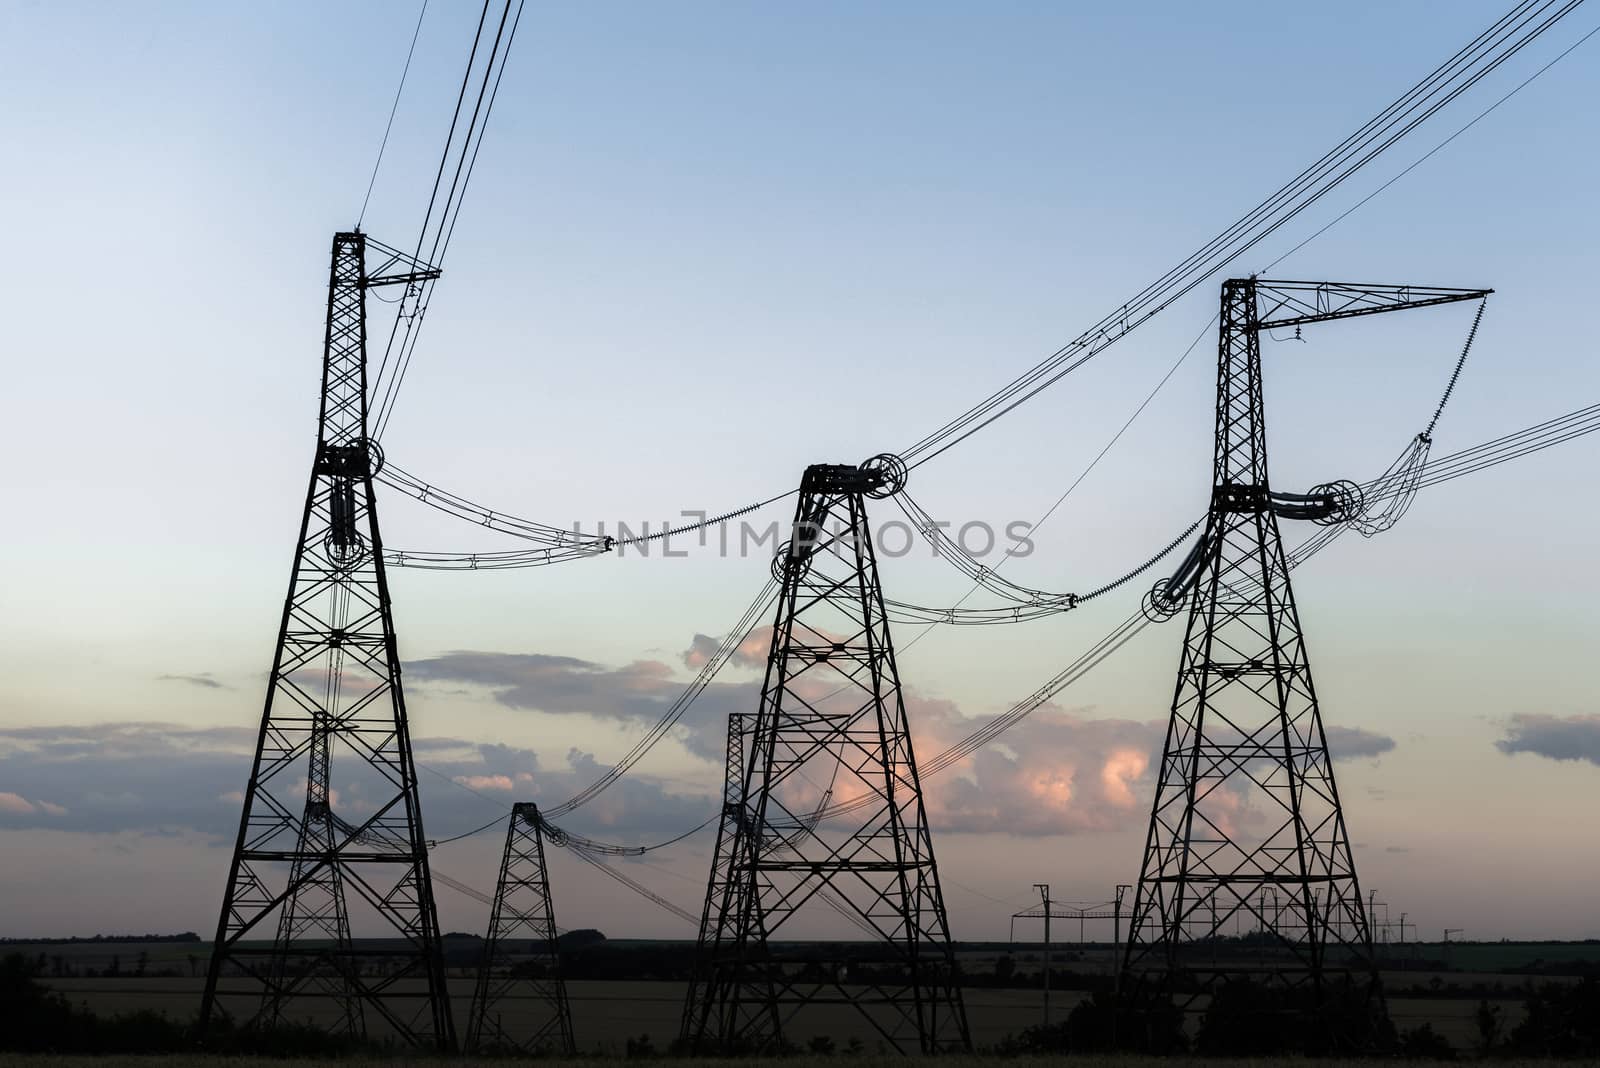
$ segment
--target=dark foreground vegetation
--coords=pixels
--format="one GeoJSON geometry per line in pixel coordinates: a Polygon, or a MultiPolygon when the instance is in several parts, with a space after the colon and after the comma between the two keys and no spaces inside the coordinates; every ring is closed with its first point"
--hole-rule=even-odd
{"type": "MultiPolygon", "coordinates": [[[[1194,1025],[1186,1030],[1181,1012],[1165,999],[1114,999],[1104,980],[1057,1025],[1027,1029],[980,1053],[999,1058],[1110,1054],[1219,1057],[1367,1057],[1452,1060],[1459,1054],[1427,1024],[1399,1032],[1386,1023],[1374,1024],[1363,1002],[1335,1000],[1315,1012],[1288,992],[1242,982],[1221,987],[1194,1025]]],[[[99,1016],[43,985],[41,962],[14,953],[0,960],[0,1051],[19,1053],[262,1056],[274,1058],[384,1058],[398,1052],[296,1025],[261,1031],[214,1025],[202,1041],[192,1022],[149,1011],[99,1016]]],[[[1576,982],[1533,985],[1524,992],[1525,1017],[1512,1028],[1502,1027],[1498,1010],[1483,1000],[1476,1015],[1479,1038],[1474,1054],[1486,1058],[1531,1058],[1600,1059],[1600,976],[1588,975],[1576,982]]],[[[882,1053],[855,1040],[841,1045],[824,1038],[784,1052],[796,1055],[845,1059],[882,1053]]],[[[617,1052],[628,1060],[683,1056],[675,1042],[639,1035],[624,1040],[617,1052]]]]}

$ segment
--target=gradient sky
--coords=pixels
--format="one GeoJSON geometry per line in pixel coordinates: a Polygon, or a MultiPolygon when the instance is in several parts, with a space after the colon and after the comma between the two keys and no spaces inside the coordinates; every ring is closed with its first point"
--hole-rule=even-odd
{"type": "MultiPolygon", "coordinates": [[[[1504,2],[1232,4],[530,4],[417,359],[384,446],[406,470],[496,507],[560,524],[673,519],[683,509],[727,510],[793,487],[805,465],[903,448],[1083,330],[1318,156],[1495,19],[1504,2]]],[[[416,14],[412,4],[11,4],[0,7],[6,319],[5,494],[12,501],[0,618],[0,936],[213,928],[311,458],[329,233],[354,224],[416,14]]],[[[1587,815],[1600,784],[1600,727],[1591,662],[1600,613],[1590,439],[1426,492],[1400,528],[1371,541],[1347,537],[1294,576],[1326,721],[1346,748],[1338,769],[1362,882],[1429,935],[1600,937],[1593,901],[1600,851],[1587,815]]],[[[481,824],[512,798],[563,799],[626,749],[764,581],[768,562],[696,552],[683,559],[607,558],[524,572],[391,576],[431,837],[481,824]]],[[[1445,453],[1600,399],[1593,331],[1600,71],[1592,41],[1358,212],[1274,268],[1277,276],[1496,287],[1467,371],[1435,438],[1445,453]]],[[[1179,624],[1153,629],[965,770],[987,804],[936,780],[928,789],[955,935],[994,938],[1041,880],[1061,898],[1102,899],[1134,878],[1180,638],[1179,624]]],[[[1426,422],[1472,317],[1466,305],[1308,329],[1306,345],[1267,345],[1266,389],[1275,486],[1374,476],[1426,422]]],[[[1211,283],[1042,397],[915,474],[911,492],[943,519],[1033,520],[1053,503],[1214,314],[1211,283]]],[[[1051,519],[1011,577],[1049,589],[1084,589],[1126,570],[1182,529],[1207,501],[1215,343],[1208,333],[1132,430],[1051,519]]],[[[1142,582],[1116,599],[1028,626],[897,634],[924,754],[1031,691],[1132,609],[1142,582]]],[[[616,841],[659,841],[710,814],[724,714],[753,707],[762,651],[724,673],[677,738],[568,825],[616,841]]],[[[365,226],[396,245],[413,239],[476,15],[474,5],[433,3],[365,226]]],[[[1596,24],[1585,9],[1232,270],[1261,269],[1432,147],[1596,24]]],[[[636,936],[692,936],[556,854],[551,867],[562,925],[636,936]]],[[[386,542],[397,548],[471,550],[515,547],[390,495],[382,500],[386,542]]],[[[704,837],[634,867],[636,878],[697,911],[711,843],[704,837]]],[[[944,605],[966,591],[955,572],[920,556],[883,563],[891,596],[944,605]]],[[[437,868],[491,890],[499,843],[490,834],[439,849],[437,868]]],[[[440,889],[445,927],[480,930],[483,906],[440,889]]]]}

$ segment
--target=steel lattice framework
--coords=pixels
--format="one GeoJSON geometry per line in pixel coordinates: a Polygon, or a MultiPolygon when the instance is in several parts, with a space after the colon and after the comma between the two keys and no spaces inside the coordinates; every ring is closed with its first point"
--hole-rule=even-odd
{"type": "Polygon", "coordinates": [[[714,972],[710,951],[716,946],[715,936],[708,941],[708,935],[717,931],[721,915],[737,916],[742,913],[741,892],[747,881],[735,877],[734,850],[745,822],[744,783],[748,737],[755,717],[748,713],[734,712],[728,716],[724,790],[706,895],[700,923],[700,937],[681,1025],[681,1036],[694,1041],[699,1025],[697,1016],[711,995],[714,972]]]}
{"type": "MultiPolygon", "coordinates": [[[[1308,494],[1275,493],[1269,486],[1259,334],[1268,329],[1481,298],[1489,291],[1259,280],[1252,277],[1224,282],[1221,298],[1213,493],[1205,534],[1180,575],[1192,598],[1124,961],[1124,981],[1192,995],[1232,977],[1269,977],[1283,987],[1308,989],[1314,1001],[1326,996],[1330,979],[1376,991],[1369,918],[1364,907],[1279,528],[1279,518],[1340,522],[1360,511],[1359,492],[1346,483],[1320,486],[1308,494]],[[1270,933],[1272,946],[1229,947],[1221,938],[1243,920],[1243,926],[1270,933]]],[[[1175,609],[1187,592],[1173,588],[1170,603],[1175,609]]]]}
{"type": "Polygon", "coordinates": [[[866,513],[865,498],[889,496],[904,484],[904,464],[886,455],[859,465],[813,465],[803,477],[792,540],[773,565],[782,585],[760,705],[753,724],[730,724],[730,745],[743,741],[737,786],[732,766],[700,938],[698,970],[685,1007],[682,1036],[694,1050],[772,1052],[782,1048],[807,1008],[825,1004],[855,1007],[894,1050],[969,1050],[970,1038],[866,513]],[[824,905],[845,916],[872,939],[858,947],[784,952],[775,940],[816,936],[807,919],[824,905]],[[869,801],[843,818],[819,824],[817,817],[835,796],[869,801]]]}
{"type": "Polygon", "coordinates": [[[414,1046],[453,1049],[455,1041],[421,816],[373,486],[382,453],[369,437],[365,299],[368,289],[389,285],[419,286],[439,274],[359,232],[341,232],[333,240],[317,446],[251,774],[249,778],[202,1002],[202,1028],[218,1014],[255,1026],[308,1021],[338,1033],[396,1039],[414,1046]],[[352,907],[358,920],[384,939],[359,946],[352,936],[352,907]],[[377,271],[366,268],[369,247],[383,256],[377,271]]]}
{"type": "Polygon", "coordinates": [[[466,1043],[469,1052],[575,1055],[576,1050],[565,983],[562,977],[556,925],[545,856],[543,824],[536,804],[516,803],[509,819],[504,853],[470,1011],[466,1043]],[[515,946],[514,940],[526,940],[526,948],[515,946]]]}

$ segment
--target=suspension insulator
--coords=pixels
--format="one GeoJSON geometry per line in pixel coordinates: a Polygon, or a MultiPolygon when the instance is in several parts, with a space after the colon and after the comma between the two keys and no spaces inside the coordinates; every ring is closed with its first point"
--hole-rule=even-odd
{"type": "Polygon", "coordinates": [[[366,545],[356,529],[356,488],[354,480],[348,477],[338,477],[333,480],[329,499],[330,525],[323,545],[331,562],[342,567],[349,567],[356,563],[366,551],[366,545]]]}
{"type": "Polygon", "coordinates": [[[1325,496],[1332,499],[1334,506],[1327,515],[1313,518],[1318,525],[1330,526],[1356,519],[1361,515],[1364,509],[1364,495],[1359,485],[1349,480],[1339,480],[1333,482],[1320,484],[1312,488],[1309,495],[1315,497],[1325,496]]]}
{"type": "Polygon", "coordinates": [[[1145,596],[1141,604],[1141,612],[1148,621],[1157,623],[1169,621],[1182,610],[1187,599],[1186,593],[1181,593],[1175,597],[1169,596],[1169,579],[1160,579],[1145,596]]]}
{"type": "Polygon", "coordinates": [[[862,462],[859,467],[862,471],[876,476],[877,480],[876,486],[865,491],[867,496],[876,499],[884,499],[902,491],[908,479],[908,468],[904,460],[895,454],[887,453],[880,453],[862,462]]]}

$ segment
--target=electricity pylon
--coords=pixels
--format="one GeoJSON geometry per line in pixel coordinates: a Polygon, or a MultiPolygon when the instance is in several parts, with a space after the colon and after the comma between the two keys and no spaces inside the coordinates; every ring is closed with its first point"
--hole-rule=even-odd
{"type": "Polygon", "coordinates": [[[728,718],[723,799],[700,926],[700,936],[681,1024],[681,1034],[686,1039],[694,1040],[698,1025],[696,1016],[713,994],[714,971],[710,952],[717,944],[717,924],[723,912],[732,917],[740,914],[739,895],[746,882],[734,876],[734,848],[745,820],[743,797],[747,742],[754,715],[735,711],[728,718]]]}
{"type": "Polygon", "coordinates": [[[1170,583],[1155,592],[1156,608],[1175,612],[1188,597],[1188,620],[1123,966],[1123,982],[1191,997],[1231,978],[1269,979],[1276,986],[1307,991],[1313,1003],[1324,1003],[1330,983],[1377,990],[1370,926],[1358,881],[1279,528],[1280,517],[1333,523],[1354,518],[1361,511],[1360,490],[1348,483],[1325,484],[1305,494],[1277,493],[1269,485],[1259,338],[1261,331],[1486,297],[1488,290],[1258,280],[1253,278],[1227,280],[1222,287],[1213,489],[1206,533],[1170,583]],[[1272,945],[1231,946],[1220,940],[1242,920],[1244,927],[1270,933],[1272,945]]]}
{"type": "Polygon", "coordinates": [[[383,456],[369,436],[365,300],[369,288],[420,285],[439,273],[357,231],[337,233],[333,240],[317,446],[283,616],[202,1002],[201,1026],[224,1014],[252,1027],[307,1022],[332,1032],[450,1050],[455,1040],[427,856],[373,486],[383,456]],[[374,938],[366,947],[354,943],[353,920],[374,938]],[[379,268],[368,270],[368,249],[382,254],[379,268]]]}
{"type": "Polygon", "coordinates": [[[516,803],[510,816],[501,868],[469,1017],[466,1045],[469,1052],[575,1055],[575,1045],[565,984],[562,977],[555,919],[547,872],[542,822],[536,804],[516,803]],[[517,946],[514,940],[526,940],[525,946],[517,946]]]}
{"type": "Polygon", "coordinates": [[[898,458],[883,456],[861,465],[814,465],[804,472],[792,541],[773,563],[781,589],[760,706],[746,737],[737,793],[729,782],[721,833],[732,841],[713,863],[728,865],[725,878],[714,867],[700,937],[698,971],[686,1001],[682,1036],[692,1050],[760,1053],[781,1050],[808,1007],[851,1006],[897,1051],[970,1050],[970,1038],[866,513],[866,497],[886,497],[903,487],[906,469],[898,458]],[[823,906],[854,923],[866,943],[816,943],[788,952],[776,940],[816,939],[821,930],[808,922],[823,906]]]}

